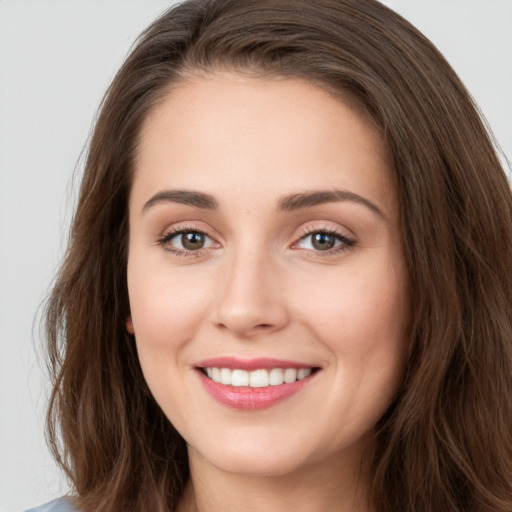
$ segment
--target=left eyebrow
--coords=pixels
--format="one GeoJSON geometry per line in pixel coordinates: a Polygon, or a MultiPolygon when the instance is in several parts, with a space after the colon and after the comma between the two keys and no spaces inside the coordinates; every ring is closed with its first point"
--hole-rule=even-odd
{"type": "Polygon", "coordinates": [[[161,203],[170,202],[187,205],[203,209],[213,210],[217,209],[218,205],[215,199],[211,195],[200,192],[185,190],[164,190],[157,193],[148,200],[144,205],[142,209],[143,212],[155,205],[161,203]]]}
{"type": "Polygon", "coordinates": [[[293,194],[282,197],[278,203],[278,210],[287,212],[302,209],[308,208],[327,203],[345,201],[355,202],[366,207],[383,219],[387,220],[386,216],[378,206],[369,200],[353,192],[345,190],[338,190],[325,190],[293,194]]]}

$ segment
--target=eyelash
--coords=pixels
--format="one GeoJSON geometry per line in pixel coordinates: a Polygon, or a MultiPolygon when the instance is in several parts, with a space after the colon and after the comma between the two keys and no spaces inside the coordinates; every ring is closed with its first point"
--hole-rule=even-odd
{"type": "MultiPolygon", "coordinates": [[[[308,250],[316,257],[328,256],[337,254],[350,249],[356,245],[356,241],[345,236],[340,233],[335,229],[331,227],[321,227],[323,228],[305,229],[302,231],[298,241],[294,243],[292,247],[296,246],[300,242],[304,240],[309,236],[316,234],[324,234],[332,236],[342,244],[338,246],[327,250],[308,250]]],[[[206,232],[193,226],[182,226],[167,232],[157,239],[157,244],[163,247],[167,251],[178,257],[200,257],[206,249],[190,250],[181,250],[168,245],[171,240],[177,236],[189,233],[197,233],[213,240],[206,232]]]]}
{"type": "Polygon", "coordinates": [[[168,244],[174,237],[188,233],[197,233],[202,235],[211,239],[211,237],[204,231],[193,226],[189,226],[185,225],[180,227],[176,229],[173,228],[169,231],[163,234],[156,242],[161,246],[167,251],[178,257],[198,257],[202,255],[203,249],[195,250],[197,251],[176,249],[168,244]]]}
{"type": "Polygon", "coordinates": [[[326,225],[325,227],[312,229],[306,228],[302,231],[298,241],[294,243],[294,246],[305,239],[309,236],[317,234],[323,234],[332,236],[341,243],[339,246],[326,250],[311,250],[310,252],[316,257],[323,257],[337,254],[348,250],[356,245],[356,240],[346,237],[334,228],[326,225]]]}

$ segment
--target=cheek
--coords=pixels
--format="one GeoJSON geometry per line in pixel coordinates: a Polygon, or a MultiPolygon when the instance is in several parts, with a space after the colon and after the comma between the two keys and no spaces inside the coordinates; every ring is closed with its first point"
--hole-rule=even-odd
{"type": "Polygon", "coordinates": [[[151,267],[138,265],[135,258],[128,265],[128,288],[129,292],[131,316],[138,342],[142,347],[167,349],[182,343],[191,337],[204,316],[208,301],[209,293],[208,289],[205,285],[205,276],[200,276],[192,273],[178,272],[170,273],[168,268],[155,266],[151,267]]]}
{"type": "MultiPolygon", "coordinates": [[[[311,323],[319,332],[320,337],[331,339],[335,346],[343,347],[345,341],[353,340],[361,349],[370,348],[374,349],[380,340],[401,343],[405,336],[408,319],[407,293],[402,271],[390,264],[368,265],[364,268],[353,268],[347,267],[331,273],[322,286],[318,286],[319,280],[307,282],[306,287],[294,293],[296,297],[307,297],[307,307],[302,308],[307,315],[311,323]]],[[[351,349],[358,348],[352,345],[351,349]]]]}
{"type": "Polygon", "coordinates": [[[318,341],[329,350],[335,369],[331,400],[336,401],[344,389],[352,398],[347,406],[367,410],[372,418],[376,414],[376,419],[385,411],[401,382],[406,365],[409,344],[408,337],[408,300],[407,285],[403,270],[383,259],[381,263],[364,265],[358,269],[347,267],[332,275],[328,286],[321,289],[315,286],[302,295],[308,297],[307,320],[318,341]]]}
{"type": "MultiPolygon", "coordinates": [[[[189,275],[177,272],[171,273],[165,265],[139,265],[136,257],[132,257],[128,266],[128,287],[132,322],[134,327],[137,350],[140,364],[147,383],[155,399],[165,413],[173,423],[176,418],[172,418],[168,415],[176,410],[182,411],[185,416],[194,402],[189,390],[181,385],[189,369],[184,363],[186,348],[196,333],[204,317],[208,293],[201,284],[204,280],[191,280],[189,275]]],[[[178,417],[177,425],[181,425],[178,417]]]]}

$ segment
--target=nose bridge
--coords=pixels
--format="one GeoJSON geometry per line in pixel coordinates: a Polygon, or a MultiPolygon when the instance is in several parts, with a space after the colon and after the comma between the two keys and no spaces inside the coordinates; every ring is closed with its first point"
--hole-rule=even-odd
{"type": "Polygon", "coordinates": [[[279,285],[279,272],[276,259],[272,255],[270,250],[264,244],[255,242],[253,239],[241,241],[231,249],[229,256],[226,260],[219,289],[215,319],[217,326],[231,331],[238,336],[249,336],[263,330],[269,332],[282,328],[287,323],[287,314],[283,291],[279,285]]]}

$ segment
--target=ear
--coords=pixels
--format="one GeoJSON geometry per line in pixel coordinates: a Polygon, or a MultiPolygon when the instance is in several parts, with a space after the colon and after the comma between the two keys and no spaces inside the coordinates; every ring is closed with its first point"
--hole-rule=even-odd
{"type": "Polygon", "coordinates": [[[129,314],[126,320],[126,329],[129,334],[134,335],[134,329],[131,317],[129,314]]]}

